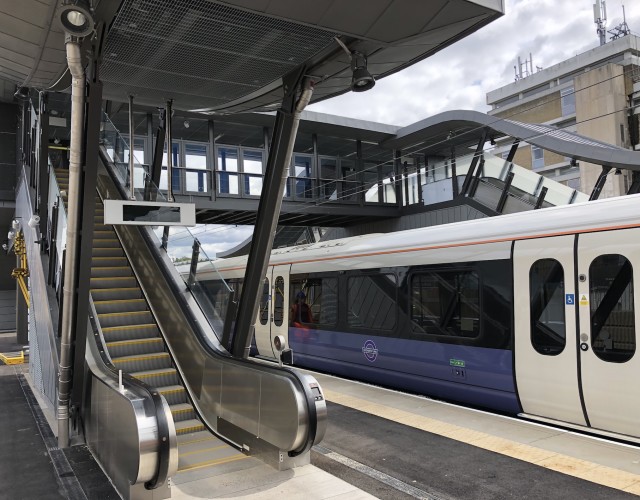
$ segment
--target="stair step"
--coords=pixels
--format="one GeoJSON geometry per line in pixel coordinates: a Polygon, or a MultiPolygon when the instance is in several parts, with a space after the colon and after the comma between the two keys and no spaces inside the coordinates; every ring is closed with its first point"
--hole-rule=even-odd
{"type": "Polygon", "coordinates": [[[159,369],[144,370],[133,372],[129,374],[153,387],[163,387],[175,385],[179,384],[179,378],[176,369],[172,367],[159,369]]]}
{"type": "Polygon", "coordinates": [[[119,239],[112,237],[108,238],[93,238],[93,249],[106,248],[121,248],[121,245],[119,239]]]}
{"type": "Polygon", "coordinates": [[[161,352],[157,353],[117,357],[112,357],[112,362],[116,368],[120,369],[127,373],[171,367],[171,359],[168,352],[161,352]]]}
{"type": "Polygon", "coordinates": [[[92,258],[101,257],[124,257],[124,252],[121,247],[96,248],[95,246],[92,250],[92,258]]]}

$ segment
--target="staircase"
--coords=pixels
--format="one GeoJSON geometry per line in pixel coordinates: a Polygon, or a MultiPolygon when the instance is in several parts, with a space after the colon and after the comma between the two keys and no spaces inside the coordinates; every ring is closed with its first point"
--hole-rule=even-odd
{"type": "MultiPolygon", "coordinates": [[[[108,356],[115,367],[146,383],[164,396],[170,406],[178,438],[179,460],[178,473],[249,458],[210,433],[199,419],[175,367],[156,322],[113,227],[104,225],[103,220],[104,207],[100,198],[96,194],[96,208],[94,216],[94,231],[92,251],[91,295],[97,314],[97,319],[103,334],[108,356]]],[[[66,210],[67,199],[68,170],[56,170],[56,176],[66,210]]]]}

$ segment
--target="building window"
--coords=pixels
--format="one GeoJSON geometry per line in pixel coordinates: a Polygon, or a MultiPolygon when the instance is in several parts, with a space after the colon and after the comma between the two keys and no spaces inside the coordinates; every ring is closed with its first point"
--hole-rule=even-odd
{"type": "Polygon", "coordinates": [[[531,145],[532,163],[532,169],[537,170],[541,169],[545,166],[544,161],[544,150],[535,145],[531,145]]]}
{"type": "Polygon", "coordinates": [[[395,276],[391,274],[376,274],[372,275],[353,277],[348,279],[347,298],[347,322],[350,327],[363,328],[371,330],[392,330],[396,323],[396,289],[395,276]]]}
{"type": "Polygon", "coordinates": [[[410,290],[411,296],[411,317],[414,332],[432,335],[443,335],[455,337],[478,337],[480,330],[480,282],[477,274],[472,271],[437,271],[417,274],[412,277],[410,290]]]}
{"type": "Polygon", "coordinates": [[[562,265],[555,259],[543,259],[537,261],[531,266],[529,276],[530,300],[530,325],[531,343],[535,350],[541,354],[548,355],[556,355],[562,352],[566,343],[564,291],[564,273],[562,265]]]}
{"type": "Polygon", "coordinates": [[[576,113],[576,109],[575,92],[573,87],[561,90],[561,100],[562,116],[566,116],[571,115],[576,113]]]}
{"type": "Polygon", "coordinates": [[[635,352],[635,316],[633,286],[633,271],[631,263],[622,255],[608,254],[597,257],[591,264],[589,270],[590,309],[591,315],[591,342],[594,353],[603,361],[623,363],[631,359],[635,352]]]}

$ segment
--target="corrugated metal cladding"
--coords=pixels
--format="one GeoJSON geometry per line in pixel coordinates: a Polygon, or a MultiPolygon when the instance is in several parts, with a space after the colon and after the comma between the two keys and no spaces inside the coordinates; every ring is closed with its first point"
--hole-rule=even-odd
{"type": "Polygon", "coordinates": [[[107,38],[101,75],[111,94],[127,95],[134,94],[137,99],[157,101],[161,98],[179,100],[181,107],[193,107],[218,106],[252,93],[275,81],[329,45],[334,43],[335,33],[258,14],[204,0],[134,0],[125,1],[107,38]]]}

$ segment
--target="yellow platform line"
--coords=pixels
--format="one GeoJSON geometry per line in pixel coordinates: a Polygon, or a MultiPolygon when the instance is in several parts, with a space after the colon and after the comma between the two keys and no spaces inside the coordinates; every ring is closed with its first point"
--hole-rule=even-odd
{"type": "MultiPolygon", "coordinates": [[[[184,456],[191,455],[213,451],[228,448],[228,445],[225,444],[214,447],[184,452],[179,452],[180,457],[184,456]]],[[[186,444],[184,443],[180,443],[179,446],[183,446],[186,444]]]]}
{"type": "Polygon", "coordinates": [[[640,475],[616,469],[514,441],[416,414],[359,398],[325,389],[325,396],[329,401],[411,427],[490,451],[507,456],[592,482],[638,495],[640,495],[640,475]]]}
{"type": "Polygon", "coordinates": [[[249,457],[241,454],[225,458],[207,461],[183,467],[178,469],[178,472],[183,472],[197,469],[212,466],[219,465],[249,458],[249,457]]]}

